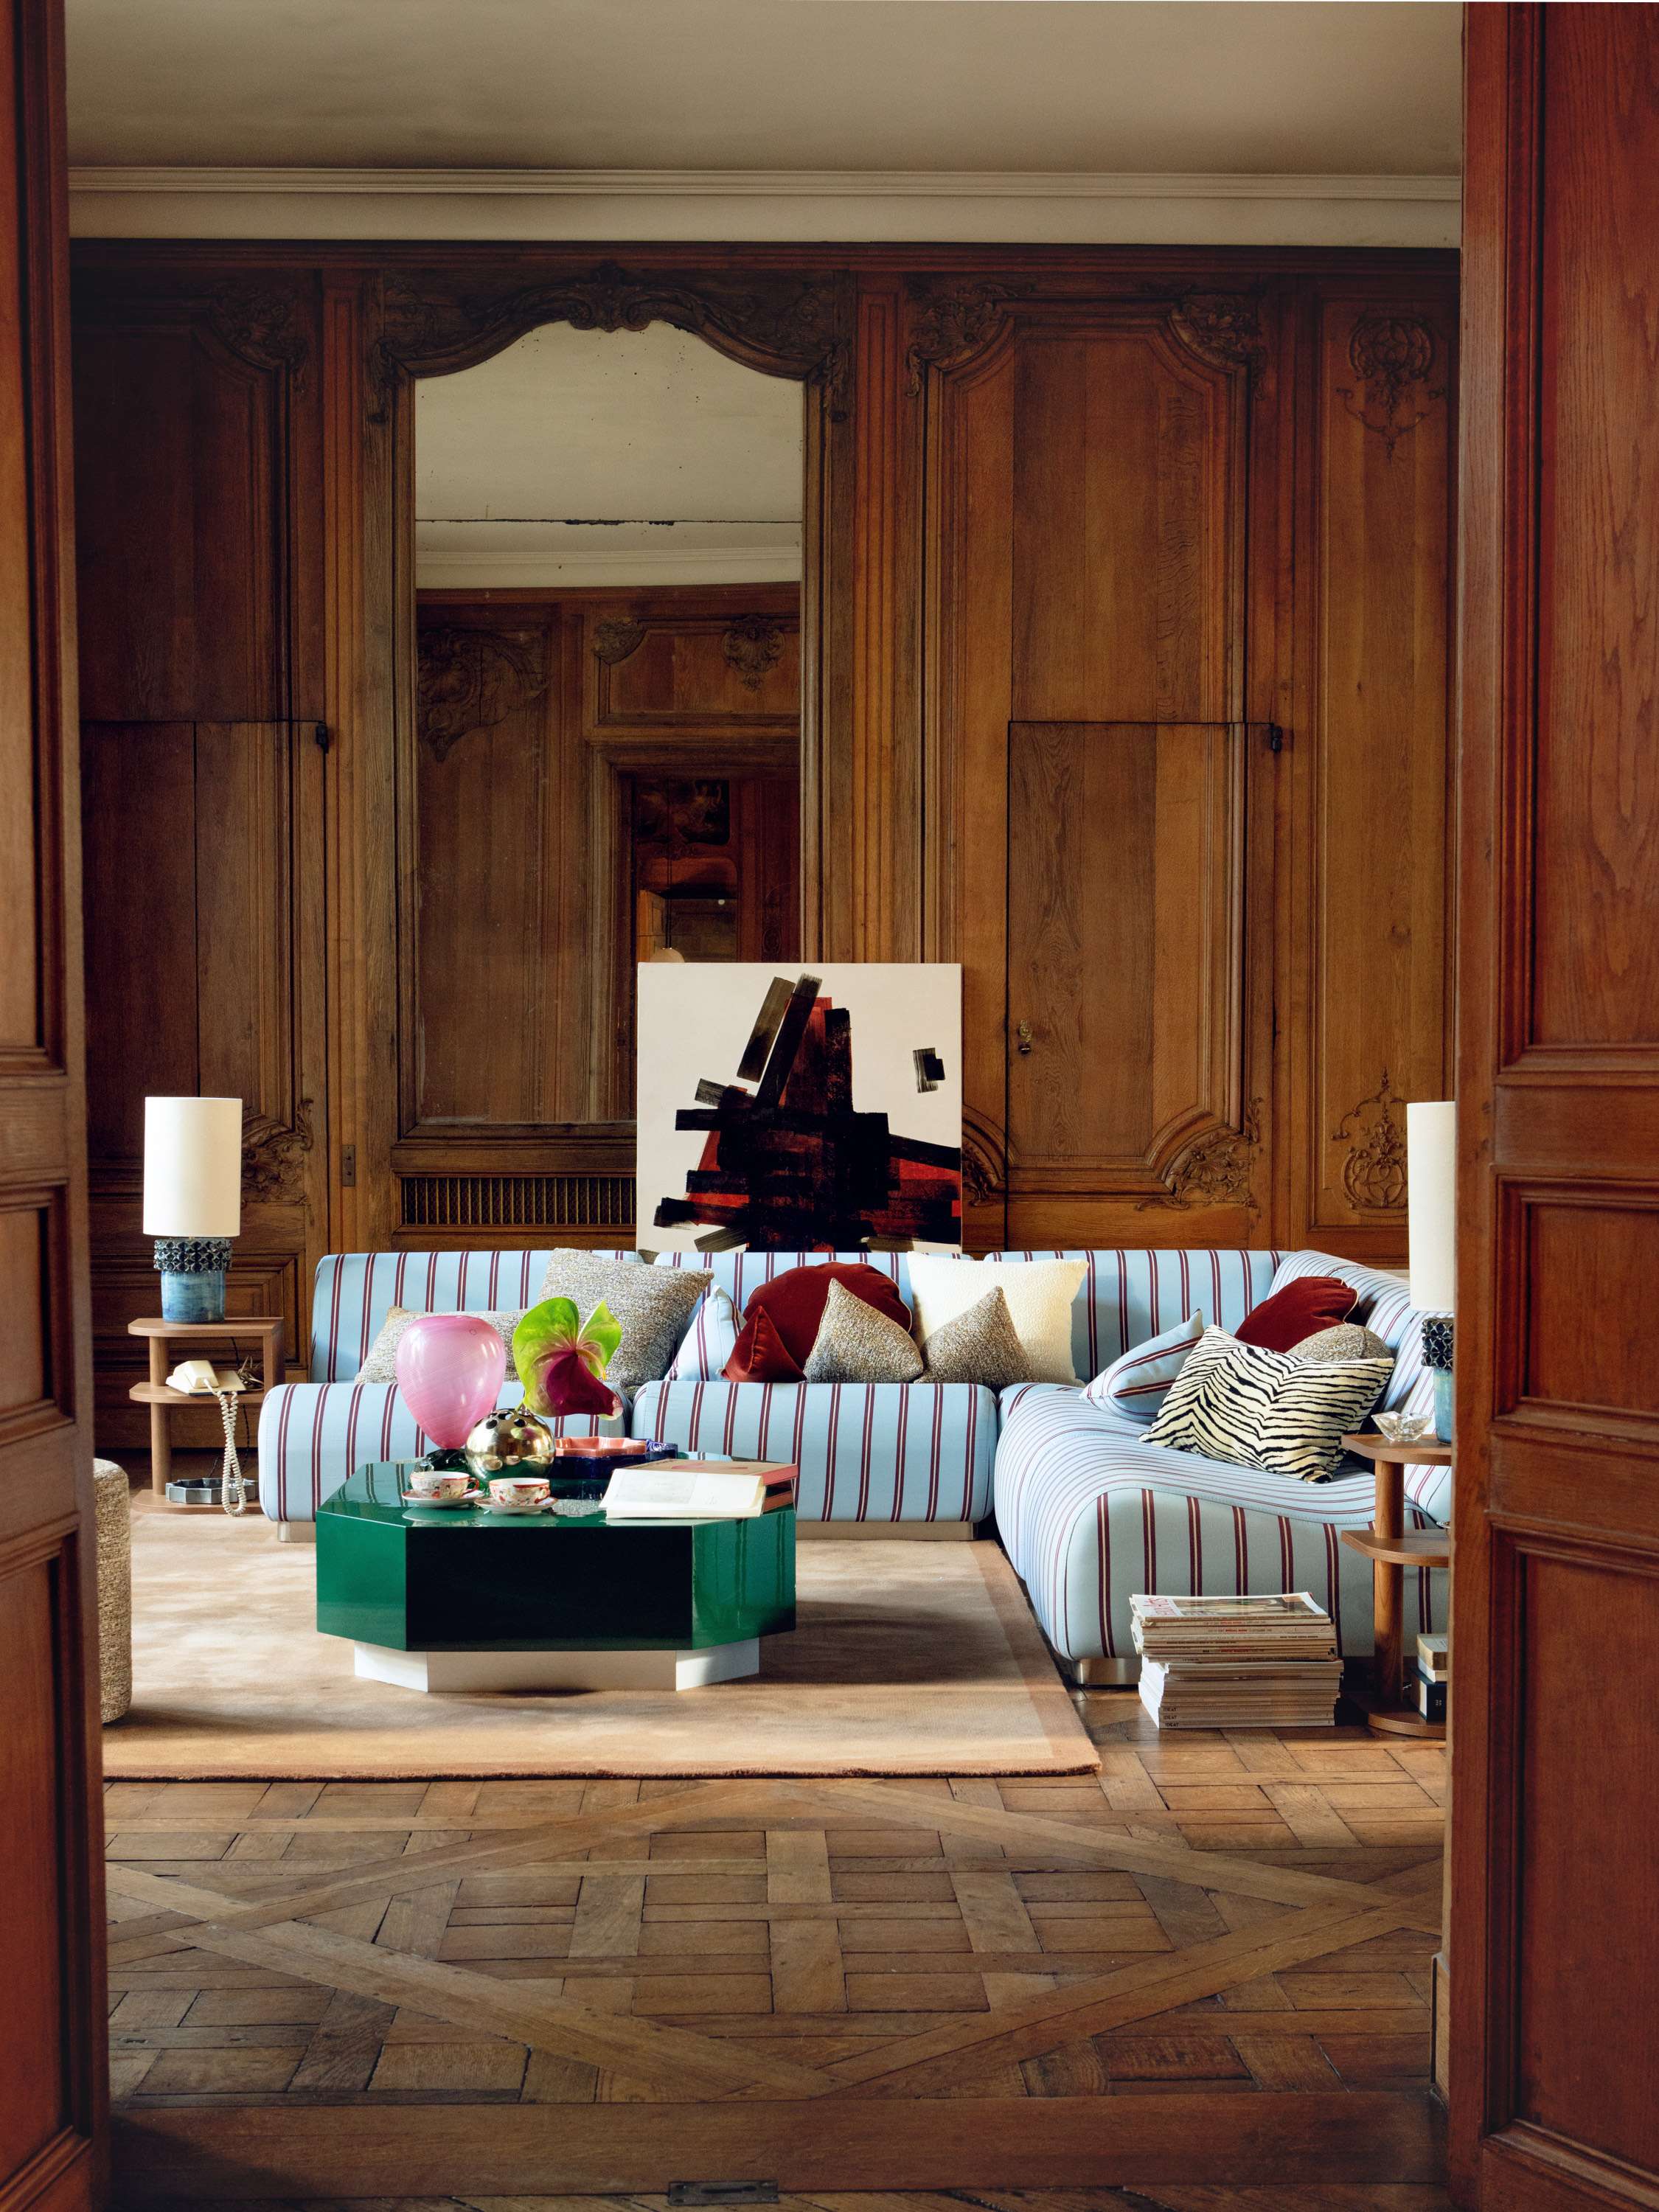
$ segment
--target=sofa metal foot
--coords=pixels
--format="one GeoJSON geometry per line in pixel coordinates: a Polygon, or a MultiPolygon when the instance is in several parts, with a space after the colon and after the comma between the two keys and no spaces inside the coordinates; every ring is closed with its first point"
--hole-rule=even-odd
{"type": "Polygon", "coordinates": [[[1138,1680],[1140,1667],[1139,1658],[1100,1657],[1064,1658],[1062,1664],[1076,1686],[1085,1688],[1124,1687],[1133,1686],[1138,1680]]]}
{"type": "Polygon", "coordinates": [[[277,1539],[281,1542],[315,1545],[315,1523],[290,1522],[283,1522],[276,1524],[277,1539]]]}

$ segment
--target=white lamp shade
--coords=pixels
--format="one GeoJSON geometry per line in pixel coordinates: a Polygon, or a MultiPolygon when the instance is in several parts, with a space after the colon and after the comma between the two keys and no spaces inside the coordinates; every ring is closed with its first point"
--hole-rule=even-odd
{"type": "Polygon", "coordinates": [[[238,1097],[150,1097],[146,1098],[143,1213],[143,1234],[167,1238],[230,1238],[240,1235],[243,1103],[238,1097]]]}
{"type": "Polygon", "coordinates": [[[1455,1101],[1407,1103],[1407,1123],[1410,1294],[1413,1308],[1431,1313],[1452,1313],[1455,1299],[1455,1218],[1456,1111],[1455,1101]]]}

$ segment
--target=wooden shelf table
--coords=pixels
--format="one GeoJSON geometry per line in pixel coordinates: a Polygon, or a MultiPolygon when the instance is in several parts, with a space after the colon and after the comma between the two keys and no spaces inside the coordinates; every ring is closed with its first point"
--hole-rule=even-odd
{"type": "Polygon", "coordinates": [[[216,1322],[177,1322],[150,1316],[131,1321],[127,1333],[148,1340],[149,1380],[130,1388],[130,1400],[149,1407],[153,1493],[164,1498],[173,1464],[169,1417],[173,1407],[216,1405],[205,1393],[186,1393],[172,1389],[165,1379],[179,1358],[198,1351],[210,1358],[245,1340],[258,1340],[261,1350],[261,1387],[239,1394],[238,1407],[253,1410],[284,1378],[283,1321],[281,1316],[246,1316],[216,1322]]]}
{"type": "Polygon", "coordinates": [[[1403,1578],[1407,1569],[1450,1569],[1450,1531],[1437,1528],[1407,1531],[1404,1526],[1404,1468],[1407,1465],[1451,1465],[1452,1446],[1431,1437],[1395,1443],[1376,1432],[1347,1434],[1341,1439],[1346,1449],[1374,1462],[1376,1492],[1371,1529],[1341,1531],[1343,1543],[1371,1559],[1374,1576],[1375,1654],[1371,1692],[1356,1697],[1374,1731],[1443,1741],[1444,1723],[1427,1721],[1404,1697],[1403,1578]]]}

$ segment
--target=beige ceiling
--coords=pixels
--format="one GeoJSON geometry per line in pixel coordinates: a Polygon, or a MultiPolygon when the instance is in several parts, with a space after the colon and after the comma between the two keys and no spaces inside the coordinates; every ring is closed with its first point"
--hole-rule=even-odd
{"type": "Polygon", "coordinates": [[[424,586],[710,583],[794,580],[799,575],[803,422],[802,387],[731,361],[699,339],[659,323],[641,332],[599,333],[555,324],[535,331],[481,365],[416,383],[416,577],[424,586]]]}
{"type": "Polygon", "coordinates": [[[1372,5],[1372,0],[69,0],[70,159],[80,165],[224,165],[307,167],[1183,173],[1429,176],[1459,167],[1460,8],[1446,0],[1372,5]]]}

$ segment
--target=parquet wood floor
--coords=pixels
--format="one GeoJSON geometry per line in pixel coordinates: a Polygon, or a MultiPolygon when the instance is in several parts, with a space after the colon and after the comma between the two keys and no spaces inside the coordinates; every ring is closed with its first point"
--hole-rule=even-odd
{"type": "MultiPolygon", "coordinates": [[[[1440,1918],[1443,1751],[1353,1731],[1158,1735],[1130,1692],[1079,1696],[1104,1762],[1098,1778],[112,1784],[108,1794],[112,2070],[127,2202],[330,2203],[517,2208],[702,2179],[771,2179],[786,2191],[945,2189],[999,2212],[1069,2212],[1135,2202],[1200,2212],[1430,2212],[1442,2204],[1428,2078],[1430,1967],[1440,1918]]],[[[870,2212],[926,2212],[941,2199],[858,2197],[870,2212]]],[[[790,2197],[805,2212],[852,2212],[851,2198],[790,2197]]]]}

